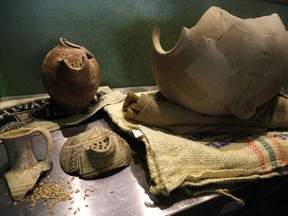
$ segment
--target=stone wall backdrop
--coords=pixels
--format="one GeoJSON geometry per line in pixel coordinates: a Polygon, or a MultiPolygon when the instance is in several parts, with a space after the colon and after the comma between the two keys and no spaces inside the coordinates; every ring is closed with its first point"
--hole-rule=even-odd
{"type": "Polygon", "coordinates": [[[84,46],[94,54],[101,69],[101,85],[107,85],[111,87],[118,87],[148,85],[155,84],[150,66],[151,38],[153,26],[158,25],[162,30],[162,46],[167,50],[172,48],[178,40],[182,26],[189,27],[194,26],[204,12],[211,6],[218,6],[239,17],[244,18],[254,17],[278,13],[288,30],[288,5],[274,3],[261,0],[163,0],[53,0],[0,0],[0,97],[18,95],[45,93],[40,74],[43,60],[46,54],[57,44],[60,37],[64,37],[69,41],[84,46]]]}

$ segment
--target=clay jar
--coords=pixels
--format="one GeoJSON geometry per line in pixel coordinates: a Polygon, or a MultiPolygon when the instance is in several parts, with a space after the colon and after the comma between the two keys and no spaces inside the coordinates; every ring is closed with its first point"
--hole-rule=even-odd
{"type": "Polygon", "coordinates": [[[66,112],[72,114],[84,112],[86,111],[96,94],[100,81],[100,70],[97,62],[92,53],[83,47],[72,43],[61,37],[58,45],[47,54],[42,65],[42,80],[45,88],[52,100],[66,112]]]}
{"type": "Polygon", "coordinates": [[[228,115],[234,115],[241,119],[247,119],[254,115],[256,109],[270,100],[278,93],[284,83],[287,70],[287,64],[288,40],[286,30],[281,20],[277,14],[250,19],[243,19],[236,17],[217,7],[211,7],[201,18],[197,24],[190,29],[183,27],[180,39],[173,49],[164,52],[160,44],[160,29],[155,26],[152,36],[153,44],[152,67],[154,76],[157,83],[162,94],[171,102],[202,114],[219,116],[228,115]]]}

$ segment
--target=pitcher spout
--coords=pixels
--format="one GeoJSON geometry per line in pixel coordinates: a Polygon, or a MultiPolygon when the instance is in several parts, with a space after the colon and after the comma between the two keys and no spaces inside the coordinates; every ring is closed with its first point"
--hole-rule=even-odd
{"type": "Polygon", "coordinates": [[[59,39],[58,46],[61,46],[68,47],[81,49],[81,46],[78,45],[71,42],[70,42],[64,38],[62,37],[59,39]]]}

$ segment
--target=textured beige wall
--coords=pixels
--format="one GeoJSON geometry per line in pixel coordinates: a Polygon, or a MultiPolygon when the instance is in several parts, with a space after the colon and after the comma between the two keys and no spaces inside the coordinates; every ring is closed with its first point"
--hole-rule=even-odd
{"type": "Polygon", "coordinates": [[[114,87],[148,85],[155,84],[150,65],[151,41],[151,34],[154,25],[158,25],[162,30],[162,42],[164,48],[169,49],[177,42],[182,26],[192,27],[209,7],[213,5],[218,6],[237,16],[244,18],[261,16],[277,12],[288,29],[288,6],[259,0],[154,0],[59,0],[1,0],[0,5],[0,96],[7,96],[38,93],[45,92],[40,75],[41,65],[46,53],[56,45],[60,37],[64,37],[70,41],[84,46],[94,54],[101,68],[101,85],[107,85],[114,87]]]}

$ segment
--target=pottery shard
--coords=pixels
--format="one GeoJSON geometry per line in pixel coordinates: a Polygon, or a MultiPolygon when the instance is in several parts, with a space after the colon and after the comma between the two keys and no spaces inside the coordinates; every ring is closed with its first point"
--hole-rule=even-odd
{"type": "Polygon", "coordinates": [[[12,197],[15,201],[19,201],[23,199],[27,193],[28,191],[32,190],[35,185],[41,174],[52,169],[52,165],[49,166],[46,161],[42,161],[33,167],[21,170],[12,170],[8,172],[5,173],[5,177],[7,181],[10,191],[12,197]]]}
{"type": "Polygon", "coordinates": [[[118,135],[112,131],[101,127],[93,127],[88,131],[84,132],[72,137],[68,138],[62,147],[60,153],[60,164],[62,168],[65,172],[69,174],[78,175],[85,179],[89,179],[97,176],[103,173],[113,170],[117,168],[128,166],[130,162],[132,157],[130,148],[127,142],[122,138],[118,135]]]}

